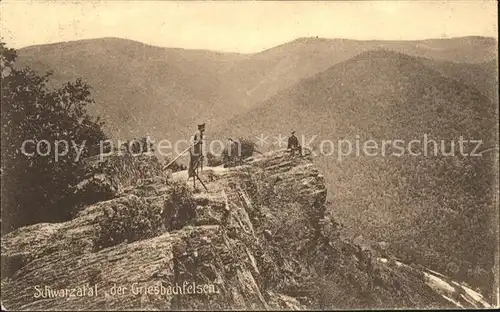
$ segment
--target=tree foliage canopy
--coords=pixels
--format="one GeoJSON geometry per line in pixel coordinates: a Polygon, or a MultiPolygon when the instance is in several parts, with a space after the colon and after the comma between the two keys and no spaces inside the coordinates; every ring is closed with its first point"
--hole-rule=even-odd
{"type": "Polygon", "coordinates": [[[105,135],[101,128],[103,124],[98,118],[91,117],[86,110],[87,105],[93,103],[89,86],[80,79],[73,82],[68,82],[58,88],[50,88],[51,72],[41,75],[28,68],[16,68],[15,63],[17,55],[15,50],[6,47],[5,43],[0,44],[1,84],[1,135],[2,233],[23,225],[49,221],[60,221],[68,218],[74,203],[71,202],[72,186],[75,185],[81,170],[81,159],[99,153],[99,141],[105,139],[105,135]],[[59,141],[59,158],[55,158],[55,143],[59,141]]]}

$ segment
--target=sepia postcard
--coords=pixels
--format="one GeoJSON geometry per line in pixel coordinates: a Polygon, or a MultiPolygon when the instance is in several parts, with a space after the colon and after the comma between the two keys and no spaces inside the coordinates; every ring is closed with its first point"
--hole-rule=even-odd
{"type": "Polygon", "coordinates": [[[6,311],[247,310],[498,309],[499,305],[499,148],[498,11],[494,0],[402,1],[261,1],[5,0],[0,2],[1,60],[1,308],[6,311]]]}

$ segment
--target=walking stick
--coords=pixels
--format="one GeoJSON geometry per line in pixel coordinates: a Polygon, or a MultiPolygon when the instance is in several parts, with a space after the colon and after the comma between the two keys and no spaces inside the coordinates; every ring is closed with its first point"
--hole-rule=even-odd
{"type": "Polygon", "coordinates": [[[198,174],[199,170],[199,160],[198,160],[195,165],[196,166],[193,173],[195,175],[191,178],[193,178],[193,186],[195,189],[196,178],[200,182],[207,192],[208,192],[208,189],[204,183],[201,179],[198,174]]]}
{"type": "Polygon", "coordinates": [[[199,162],[199,158],[196,162],[196,165],[193,171],[194,176],[193,177],[193,187],[196,188],[196,178],[198,175],[198,170],[199,162]]]}
{"type": "MultiPolygon", "coordinates": [[[[193,187],[196,187],[196,179],[200,180],[199,181],[205,189],[207,191],[208,191],[207,187],[199,177],[198,175],[199,163],[201,157],[202,159],[203,155],[201,155],[199,159],[196,161],[194,170],[193,183],[193,187]]],[[[191,145],[182,152],[165,166],[162,168],[165,169],[167,168],[172,164],[180,157],[188,151],[195,145],[199,143],[199,140],[191,145]]],[[[189,176],[188,179],[189,181],[189,176]]]]}
{"type": "Polygon", "coordinates": [[[167,168],[172,164],[180,157],[184,154],[191,148],[196,144],[198,143],[196,142],[192,144],[192,145],[187,148],[177,156],[169,163],[165,166],[162,168],[165,169],[167,168]]]}
{"type": "Polygon", "coordinates": [[[208,189],[201,179],[198,175],[196,175],[196,179],[197,177],[199,181],[200,182],[207,192],[208,192],[208,189]]]}

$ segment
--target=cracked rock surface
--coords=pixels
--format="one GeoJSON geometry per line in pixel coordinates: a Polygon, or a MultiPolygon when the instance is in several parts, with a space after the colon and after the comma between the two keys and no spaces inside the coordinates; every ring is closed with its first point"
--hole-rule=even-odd
{"type": "MultiPolygon", "coordinates": [[[[192,184],[186,182],[186,171],[173,173],[168,178],[161,176],[141,179],[140,183],[132,183],[131,175],[126,175],[126,183],[118,183],[108,199],[85,206],[71,221],[54,224],[45,223],[20,228],[2,238],[2,303],[9,310],[104,310],[239,309],[278,309],[295,310],[326,307],[334,308],[393,307],[452,307],[457,306],[425,283],[425,276],[414,269],[396,265],[391,261],[376,261],[359,248],[331,234],[332,223],[327,213],[325,180],[308,157],[292,157],[285,151],[275,151],[249,159],[244,165],[231,168],[208,167],[200,174],[208,189],[195,190],[190,194],[194,207],[192,211],[183,211],[172,192],[171,182],[192,184]],[[104,215],[139,208],[154,216],[155,229],[147,237],[121,241],[107,247],[98,244],[104,230],[100,222],[104,215]],[[54,291],[67,289],[77,291],[86,288],[87,295],[48,296],[48,289],[54,291]],[[345,298],[333,304],[324,295],[334,298],[345,298]],[[87,294],[91,287],[97,290],[94,295],[87,294]],[[37,297],[43,289],[45,298],[37,297]]],[[[116,215],[114,222],[127,222],[116,215]]]]}

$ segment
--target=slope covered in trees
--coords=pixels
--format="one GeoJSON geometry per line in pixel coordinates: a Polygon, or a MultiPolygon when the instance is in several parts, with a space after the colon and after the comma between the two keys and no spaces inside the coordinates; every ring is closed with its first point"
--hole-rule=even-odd
{"type": "MultiPolygon", "coordinates": [[[[285,149],[255,157],[243,166],[208,168],[203,173],[208,191],[194,192],[190,185],[185,183],[186,171],[168,175],[158,170],[152,179],[130,179],[141,176],[143,170],[108,176],[127,187],[106,200],[84,206],[72,220],[62,223],[45,223],[21,228],[4,236],[1,242],[2,254],[2,302],[7,309],[117,310],[126,309],[159,310],[306,310],[424,308],[470,308],[491,307],[482,296],[440,274],[412,264],[406,265],[370,252],[339,237],[339,225],[327,211],[325,178],[313,163],[311,157],[293,157],[285,149]],[[42,283],[53,293],[86,285],[98,294],[90,296],[36,298],[42,295],[32,287],[42,283]]],[[[156,165],[153,159],[143,159],[143,165],[156,165]]],[[[121,159],[114,158],[108,163],[120,166],[121,159]]]]}
{"type": "Polygon", "coordinates": [[[106,120],[105,131],[110,137],[124,139],[149,135],[173,140],[184,139],[192,134],[196,116],[205,119],[210,130],[225,126],[227,120],[237,114],[243,113],[279,92],[334,65],[347,60],[363,52],[375,49],[384,48],[441,61],[466,63],[475,68],[480,63],[492,61],[496,59],[496,42],[493,38],[473,37],[412,41],[362,41],[342,39],[301,38],[258,53],[248,54],[222,53],[203,50],[191,50],[157,47],[134,41],[115,38],[103,38],[28,47],[19,50],[19,65],[28,66],[43,73],[49,70],[54,70],[53,80],[57,85],[81,77],[93,87],[93,95],[96,105],[89,105],[89,112],[106,120]]]}
{"type": "Polygon", "coordinates": [[[498,149],[494,149],[480,156],[470,156],[477,144],[465,143],[461,154],[459,140],[481,140],[482,144],[475,153],[497,146],[497,124],[496,103],[473,85],[444,74],[468,72],[431,66],[435,62],[385,50],[363,53],[277,94],[255,109],[232,120],[226,131],[232,135],[243,133],[256,137],[262,134],[269,137],[269,141],[279,134],[286,135],[293,129],[305,137],[304,145],[317,136],[309,146],[317,154],[316,162],[326,172],[332,209],[350,237],[362,236],[366,242],[389,242],[393,253],[398,257],[415,261],[445,272],[491,291],[492,287],[497,224],[495,194],[498,149]],[[403,140],[399,149],[392,143],[383,148],[383,141],[403,140]],[[363,143],[374,139],[376,147],[363,150],[363,143]],[[347,141],[352,145],[352,152],[348,153],[347,141]],[[360,146],[360,152],[356,152],[357,141],[360,146]],[[412,140],[418,141],[408,148],[412,140]]]}

